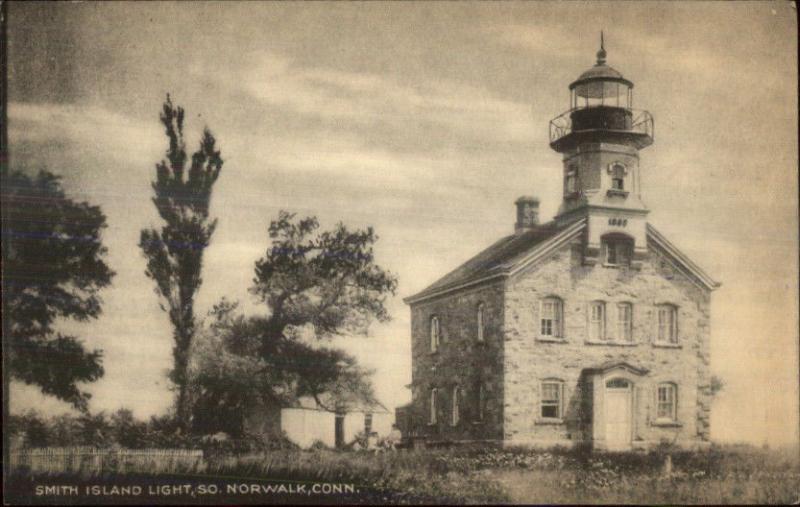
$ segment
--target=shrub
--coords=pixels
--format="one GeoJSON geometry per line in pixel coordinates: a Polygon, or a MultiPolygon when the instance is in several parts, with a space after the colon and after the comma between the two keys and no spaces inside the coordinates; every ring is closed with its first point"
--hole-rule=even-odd
{"type": "Polygon", "coordinates": [[[329,446],[320,440],[319,441],[318,439],[313,442],[309,448],[309,450],[314,451],[324,450],[328,450],[329,446]]]}

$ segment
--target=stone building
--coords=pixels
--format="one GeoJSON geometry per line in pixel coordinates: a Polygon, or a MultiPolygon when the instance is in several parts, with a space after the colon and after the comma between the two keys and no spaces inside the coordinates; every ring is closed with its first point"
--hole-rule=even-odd
{"type": "Polygon", "coordinates": [[[639,151],[653,143],[653,121],[649,112],[632,109],[632,83],[607,64],[602,43],[595,65],[570,84],[570,109],[550,122],[550,147],[563,156],[563,202],[554,220],[540,224],[537,198],[523,197],[517,200],[515,233],[502,238],[418,294],[404,299],[411,309],[412,359],[412,401],[402,412],[408,436],[417,441],[493,441],[508,445],[542,446],[588,444],[599,449],[619,450],[647,447],[666,441],[693,448],[708,443],[710,402],[709,375],[710,295],[718,284],[647,222],[648,210],[641,198],[639,151]]]}

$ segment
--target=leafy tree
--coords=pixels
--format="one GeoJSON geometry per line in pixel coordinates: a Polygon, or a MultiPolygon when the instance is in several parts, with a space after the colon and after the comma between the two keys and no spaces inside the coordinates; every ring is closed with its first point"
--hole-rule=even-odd
{"type": "Polygon", "coordinates": [[[147,433],[148,429],[146,423],[135,419],[131,410],[123,408],[111,415],[111,428],[114,441],[122,447],[134,449],[145,447],[147,440],[147,433]]]}
{"type": "Polygon", "coordinates": [[[212,310],[213,321],[198,351],[194,378],[198,389],[195,415],[199,431],[225,431],[237,436],[242,431],[242,415],[258,404],[282,404],[303,396],[313,396],[324,408],[335,409],[331,404],[374,400],[369,372],[358,366],[355,358],[338,349],[323,345],[327,339],[344,334],[365,334],[371,321],[385,321],[389,319],[385,304],[387,297],[396,291],[396,278],[374,263],[373,246],[377,238],[372,228],[352,231],[340,223],[331,231],[318,232],[319,224],[315,216],[297,220],[294,215],[282,211],[268,229],[272,244],[263,258],[256,262],[256,274],[251,291],[269,307],[268,316],[245,317],[237,314],[235,305],[224,300],[212,310]]]}
{"type": "Polygon", "coordinates": [[[341,222],[331,231],[317,232],[319,224],[315,216],[294,221],[295,215],[281,210],[278,219],[270,224],[269,233],[272,245],[264,257],[256,262],[256,274],[251,292],[261,299],[271,309],[263,352],[268,353],[270,338],[282,337],[287,328],[310,325],[318,338],[327,338],[343,333],[365,333],[371,320],[388,321],[389,317],[385,304],[387,296],[396,292],[396,279],[374,263],[373,245],[377,239],[373,229],[350,231],[341,222]]]}
{"type": "Polygon", "coordinates": [[[35,410],[29,410],[24,413],[19,415],[9,415],[8,421],[5,428],[11,436],[24,436],[23,442],[25,446],[32,447],[46,447],[52,444],[52,436],[47,422],[35,410]]]}
{"type": "Polygon", "coordinates": [[[181,431],[181,424],[173,414],[166,414],[159,416],[153,415],[147,425],[146,444],[147,447],[161,448],[180,448],[192,444],[186,433],[181,431]]]}
{"type": "Polygon", "coordinates": [[[73,415],[67,414],[62,414],[51,419],[48,424],[50,429],[51,439],[51,445],[61,447],[75,446],[80,439],[81,428],[81,424],[73,415]]]}
{"type": "Polygon", "coordinates": [[[77,420],[79,426],[78,435],[78,445],[104,447],[110,445],[113,441],[112,424],[103,411],[93,415],[87,412],[82,413],[77,420]]]}
{"type": "Polygon", "coordinates": [[[57,332],[53,327],[54,321],[59,318],[87,321],[98,317],[101,312],[100,289],[109,285],[114,273],[103,260],[107,252],[101,241],[101,230],[106,227],[106,218],[99,207],[67,198],[56,175],[42,170],[35,178],[21,172],[3,170],[2,175],[2,189],[4,206],[3,277],[4,320],[8,347],[10,376],[27,384],[38,386],[45,394],[52,395],[82,410],[86,409],[90,395],[79,388],[78,383],[95,381],[104,374],[101,350],[86,351],[79,338],[57,332]]]}
{"type": "Polygon", "coordinates": [[[187,371],[190,350],[195,331],[194,299],[202,281],[201,274],[203,252],[208,245],[216,225],[216,220],[208,219],[212,188],[220,173],[223,162],[215,146],[215,137],[205,128],[198,150],[192,154],[188,167],[183,133],[184,111],[181,107],[174,107],[168,95],[160,117],[169,141],[166,159],[156,164],[156,178],[152,185],[155,194],[153,201],[164,224],[160,231],[151,228],[142,230],[139,245],[147,260],[146,275],[156,282],[156,292],[161,298],[161,308],[167,312],[173,328],[173,368],[169,377],[177,388],[176,413],[180,425],[185,428],[188,424],[187,371]]]}

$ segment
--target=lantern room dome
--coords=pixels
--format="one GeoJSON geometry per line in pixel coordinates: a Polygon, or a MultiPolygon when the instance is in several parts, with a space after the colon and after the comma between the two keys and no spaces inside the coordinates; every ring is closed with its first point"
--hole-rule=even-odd
{"type": "Polygon", "coordinates": [[[602,45],[600,50],[597,54],[597,61],[595,65],[584,72],[577,79],[569,85],[569,89],[576,92],[578,96],[583,97],[596,98],[602,96],[603,93],[611,89],[618,90],[619,85],[622,85],[629,90],[633,88],[633,83],[623,77],[620,72],[606,64],[606,52],[602,45]]]}
{"type": "Polygon", "coordinates": [[[580,107],[578,103],[582,98],[586,100],[585,106],[596,105],[613,105],[630,108],[631,94],[633,83],[623,77],[621,73],[607,64],[606,59],[607,54],[603,46],[602,33],[601,36],[601,46],[597,54],[596,64],[581,74],[578,79],[569,85],[572,107],[580,107]],[[599,102],[594,104],[589,102],[599,102]]]}
{"type": "Polygon", "coordinates": [[[577,80],[580,81],[587,79],[609,78],[616,79],[624,79],[621,73],[609,66],[604,64],[597,64],[581,74],[577,80]]]}

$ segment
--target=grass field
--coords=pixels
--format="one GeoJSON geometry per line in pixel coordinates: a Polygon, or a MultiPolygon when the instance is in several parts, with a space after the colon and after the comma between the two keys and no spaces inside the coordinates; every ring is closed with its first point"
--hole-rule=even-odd
{"type": "Polygon", "coordinates": [[[323,450],[311,451],[275,451],[268,454],[209,458],[191,465],[174,464],[169,467],[121,470],[111,465],[103,465],[102,469],[78,463],[61,472],[33,473],[24,469],[13,471],[8,484],[16,495],[6,499],[18,503],[85,503],[89,502],[158,503],[255,503],[541,503],[644,503],[648,504],[793,503],[800,501],[800,466],[796,449],[766,450],[742,446],[714,447],[701,453],[671,452],[671,474],[664,471],[665,453],[586,454],[568,450],[547,452],[510,449],[463,448],[407,451],[377,454],[323,450]],[[353,484],[357,491],[326,495],[278,493],[269,495],[203,496],[134,497],[58,498],[34,495],[35,486],[43,484],[79,484],[83,493],[86,485],[163,484],[176,482],[198,485],[215,482],[223,493],[228,484],[353,484]]]}

